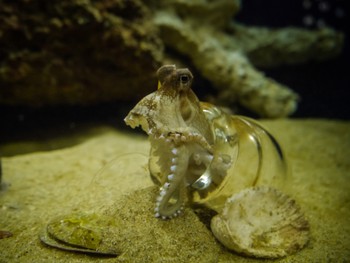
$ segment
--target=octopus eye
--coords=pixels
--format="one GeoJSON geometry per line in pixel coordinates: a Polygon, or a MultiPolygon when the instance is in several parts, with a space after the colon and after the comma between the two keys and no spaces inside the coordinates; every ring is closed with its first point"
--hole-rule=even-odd
{"type": "Polygon", "coordinates": [[[188,83],[190,79],[188,75],[186,74],[181,74],[179,78],[181,83],[184,84],[188,83]]]}

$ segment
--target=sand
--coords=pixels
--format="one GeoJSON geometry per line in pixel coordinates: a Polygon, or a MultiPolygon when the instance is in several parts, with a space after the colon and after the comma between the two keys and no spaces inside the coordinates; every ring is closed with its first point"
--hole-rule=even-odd
{"type": "MultiPolygon", "coordinates": [[[[80,143],[61,149],[38,152],[2,158],[2,189],[0,193],[0,230],[12,231],[13,237],[0,239],[0,262],[257,262],[262,260],[247,258],[227,250],[215,240],[209,229],[202,223],[190,208],[185,209],[184,215],[173,220],[163,221],[153,217],[153,199],[156,194],[156,190],[148,176],[147,163],[149,144],[146,137],[137,134],[124,132],[108,127],[98,127],[80,134],[82,140],[73,139],[68,136],[65,140],[80,143]],[[42,228],[52,219],[61,215],[84,211],[107,214],[122,223],[122,227],[105,238],[114,241],[122,254],[117,257],[101,257],[63,251],[46,246],[40,242],[38,235],[42,228]]],[[[277,120],[262,122],[279,140],[289,160],[293,175],[286,184],[289,192],[302,208],[311,226],[311,239],[307,247],[295,254],[282,259],[277,262],[350,262],[350,122],[322,120],[277,120]]],[[[37,141],[36,145],[40,149],[46,148],[37,141]]]]}

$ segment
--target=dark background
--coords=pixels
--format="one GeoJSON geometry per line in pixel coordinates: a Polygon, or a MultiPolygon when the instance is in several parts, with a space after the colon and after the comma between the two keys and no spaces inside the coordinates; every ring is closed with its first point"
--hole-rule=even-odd
{"type": "Polygon", "coordinates": [[[327,25],[332,27],[345,33],[345,38],[344,49],[341,55],[336,58],[322,62],[311,62],[300,65],[284,66],[270,70],[263,70],[267,75],[282,83],[287,85],[300,94],[301,100],[298,106],[298,111],[291,117],[313,118],[350,119],[350,72],[349,39],[349,9],[346,0],[306,0],[302,1],[298,0],[267,0],[263,1],[259,0],[242,0],[242,9],[235,20],[248,25],[265,26],[276,28],[291,26],[313,29],[317,28],[317,20],[322,21],[327,25]],[[309,16],[313,17],[314,23],[308,26],[302,21],[309,16]],[[336,12],[343,11],[343,16],[337,17],[336,12]]]}

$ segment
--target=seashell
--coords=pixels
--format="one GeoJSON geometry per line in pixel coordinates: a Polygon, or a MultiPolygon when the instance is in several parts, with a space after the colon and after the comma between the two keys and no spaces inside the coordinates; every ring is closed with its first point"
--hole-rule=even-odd
{"type": "Polygon", "coordinates": [[[47,245],[63,250],[70,251],[94,254],[99,254],[111,256],[116,256],[120,254],[114,246],[105,241],[106,232],[108,228],[102,226],[104,226],[113,224],[112,219],[106,217],[101,215],[93,214],[77,213],[79,214],[73,214],[61,216],[54,219],[47,224],[41,232],[39,236],[41,241],[47,245]]]}
{"type": "Polygon", "coordinates": [[[303,248],[307,243],[309,239],[309,225],[295,201],[286,195],[272,188],[264,186],[246,189],[228,199],[222,212],[214,217],[211,222],[211,229],[217,239],[228,248],[239,253],[260,258],[274,258],[283,257],[293,253],[303,248]]]}

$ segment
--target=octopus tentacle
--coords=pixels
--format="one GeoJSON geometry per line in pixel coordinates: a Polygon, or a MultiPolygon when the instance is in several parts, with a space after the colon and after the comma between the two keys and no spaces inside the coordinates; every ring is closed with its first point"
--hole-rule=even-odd
{"type": "Polygon", "coordinates": [[[166,181],[160,189],[160,192],[157,199],[155,210],[155,216],[160,217],[164,219],[175,217],[181,213],[185,201],[186,193],[186,188],[185,177],[188,165],[189,159],[189,153],[187,147],[183,145],[176,147],[172,148],[172,154],[170,172],[167,176],[166,181]]]}

